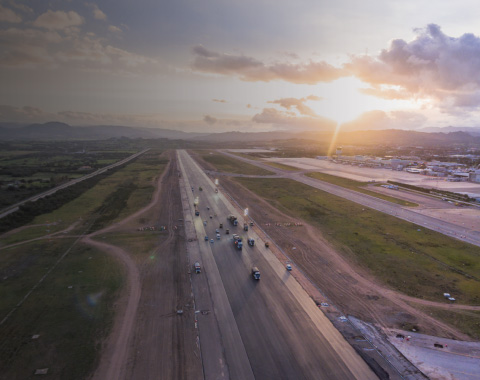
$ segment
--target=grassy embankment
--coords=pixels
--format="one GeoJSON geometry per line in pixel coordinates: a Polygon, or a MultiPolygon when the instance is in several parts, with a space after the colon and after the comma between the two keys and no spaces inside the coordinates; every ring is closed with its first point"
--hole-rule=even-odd
{"type": "Polygon", "coordinates": [[[306,176],[343,187],[352,190],[397,204],[404,206],[413,207],[417,207],[418,204],[373,191],[363,188],[368,185],[368,182],[361,182],[346,178],[336,176],[324,173],[315,172],[306,174],[306,176]]]}
{"type": "Polygon", "coordinates": [[[216,152],[210,151],[196,151],[205,161],[211,164],[216,167],[218,171],[223,172],[238,174],[251,175],[274,175],[275,173],[235,159],[216,152]]]}
{"type": "Polygon", "coordinates": [[[412,303],[412,305],[437,319],[455,327],[460,331],[468,335],[477,341],[480,340],[480,311],[454,310],[445,310],[437,308],[420,306],[416,304],[412,303]]]}
{"type": "Polygon", "coordinates": [[[273,167],[278,168],[283,170],[292,171],[300,171],[301,169],[288,165],[276,162],[264,161],[262,162],[273,167]]]}
{"type": "MultiPolygon", "coordinates": [[[[0,260],[0,270],[2,281],[2,296],[0,300],[0,319],[4,318],[14,307],[67,250],[71,250],[45,280],[0,328],[2,339],[0,346],[0,371],[5,378],[30,378],[37,368],[49,368],[49,375],[56,378],[83,379],[93,370],[102,341],[109,333],[113,318],[113,303],[123,283],[123,267],[109,256],[90,247],[75,242],[77,237],[46,239],[2,249],[0,260]],[[41,335],[37,340],[30,339],[36,334],[41,335]]],[[[31,224],[43,224],[54,221],[58,225],[32,227],[1,239],[3,244],[25,241],[32,238],[44,236],[48,233],[64,229],[76,221],[78,226],[68,234],[79,234],[101,228],[135,211],[149,202],[154,188],[152,180],[164,170],[167,160],[158,158],[158,152],[151,152],[106,178],[74,200],[51,213],[37,217],[31,224]]],[[[137,244],[140,251],[154,244],[153,239],[143,236],[143,244],[137,244]]]]}
{"type": "Polygon", "coordinates": [[[459,303],[480,305],[480,248],[454,239],[427,229],[413,224],[296,182],[285,179],[266,179],[236,178],[235,180],[270,202],[285,213],[302,218],[318,227],[331,242],[346,256],[366,269],[386,285],[411,296],[445,303],[443,292],[451,292],[459,303]]]}

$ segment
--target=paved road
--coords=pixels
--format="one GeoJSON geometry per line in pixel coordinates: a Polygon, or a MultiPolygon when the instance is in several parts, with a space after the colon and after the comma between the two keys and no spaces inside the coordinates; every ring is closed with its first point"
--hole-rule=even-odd
{"type": "Polygon", "coordinates": [[[301,173],[297,172],[292,172],[272,167],[266,164],[235,155],[222,151],[222,153],[233,158],[249,163],[253,165],[273,171],[284,178],[288,178],[349,200],[362,205],[391,215],[441,233],[475,245],[480,246],[480,232],[475,230],[465,228],[465,226],[452,223],[430,216],[420,214],[413,209],[402,206],[377,198],[335,185],[305,176],[301,173]]]}
{"type": "Polygon", "coordinates": [[[113,168],[126,163],[136,158],[141,155],[150,150],[150,148],[147,148],[130,156],[124,159],[102,168],[94,172],[81,177],[75,179],[44,192],[31,197],[27,199],[10,206],[0,211],[0,219],[18,210],[19,207],[27,202],[33,202],[39,199],[55,193],[60,190],[66,188],[75,184],[103,173],[113,168]]]}
{"type": "MultiPolygon", "coordinates": [[[[375,379],[375,375],[344,339],[296,281],[253,231],[244,232],[241,226],[234,227],[225,219],[230,213],[237,214],[240,226],[244,222],[231,203],[220,193],[216,194],[212,182],[185,151],[177,151],[189,200],[192,205],[195,197],[199,198],[200,216],[192,217],[200,247],[200,255],[203,272],[197,276],[206,276],[213,302],[212,319],[216,318],[228,373],[223,372],[221,378],[244,379],[252,378],[263,379],[375,379]],[[231,235],[224,234],[227,229],[242,236],[246,246],[241,250],[235,249],[231,235]],[[255,281],[251,275],[251,266],[257,266],[261,272],[261,280],[255,281]],[[247,236],[255,238],[256,246],[252,248],[246,244],[247,236]],[[220,240],[215,239],[215,230],[223,223],[220,240]],[[202,238],[206,235],[214,239],[213,243],[202,238]],[[204,227],[203,220],[208,221],[204,227]],[[204,189],[199,191],[199,185],[204,189]]],[[[209,335],[208,327],[199,318],[200,346],[209,335]]],[[[202,349],[203,363],[218,360],[217,356],[209,359],[209,352],[202,349]]],[[[203,306],[196,296],[196,309],[203,310],[203,306]]],[[[200,292],[193,281],[194,293],[200,292]]],[[[218,378],[210,375],[206,373],[206,378],[218,378]]],[[[189,211],[191,216],[195,210],[191,207],[189,211]]]]}

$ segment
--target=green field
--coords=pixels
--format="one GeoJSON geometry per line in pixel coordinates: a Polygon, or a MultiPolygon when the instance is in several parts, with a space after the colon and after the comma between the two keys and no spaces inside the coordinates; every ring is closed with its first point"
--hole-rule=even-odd
{"type": "MultiPolygon", "coordinates": [[[[75,222],[79,222],[76,231],[85,231],[85,224],[93,224],[91,231],[101,228],[113,222],[123,218],[149,203],[154,189],[154,178],[160,176],[168,163],[168,159],[158,156],[162,153],[158,151],[150,151],[116,172],[100,181],[97,185],[81,194],[80,196],[52,212],[36,217],[30,224],[50,225],[49,233],[57,232],[66,228],[75,222]]],[[[2,238],[2,245],[10,244],[46,235],[47,227],[43,226],[21,231],[2,238]]]]}
{"type": "Polygon", "coordinates": [[[235,178],[238,182],[270,202],[285,213],[301,218],[313,224],[321,230],[326,238],[346,256],[368,270],[383,283],[410,296],[443,302],[443,292],[450,292],[460,303],[480,305],[480,248],[454,239],[413,224],[288,179],[235,178]]]}
{"type": "Polygon", "coordinates": [[[285,170],[292,171],[300,171],[301,169],[288,165],[286,165],[281,163],[266,161],[264,161],[262,162],[273,167],[285,170]]]}
{"type": "MultiPolygon", "coordinates": [[[[62,261],[0,328],[1,341],[0,348],[0,367],[1,377],[7,379],[32,379],[35,369],[48,368],[48,378],[77,379],[85,379],[94,368],[102,339],[106,338],[111,328],[113,317],[112,306],[118,291],[122,286],[124,274],[122,265],[103,253],[77,243],[62,261]],[[38,334],[39,339],[31,339],[38,334]]],[[[0,312],[1,320],[13,308],[38,281],[63,253],[73,245],[73,239],[63,239],[54,241],[46,241],[3,250],[0,259],[0,266],[2,273],[2,297],[0,297],[0,312]]]]}
{"type": "Polygon", "coordinates": [[[343,187],[384,200],[404,206],[413,207],[417,207],[418,204],[410,202],[404,200],[380,193],[363,188],[368,185],[368,182],[361,182],[346,178],[336,176],[324,173],[315,172],[306,174],[306,176],[343,187]]]}
{"type": "MultiPolygon", "coordinates": [[[[162,156],[160,151],[153,150],[105,178],[75,199],[50,213],[36,217],[29,228],[2,237],[2,253],[0,257],[1,292],[0,303],[0,320],[4,318],[66,251],[71,250],[45,280],[0,328],[2,339],[0,346],[0,364],[1,378],[31,378],[36,368],[49,368],[47,377],[71,379],[85,379],[95,367],[102,341],[109,333],[113,318],[113,305],[119,290],[123,287],[124,267],[109,256],[76,241],[76,237],[54,238],[45,238],[28,243],[29,239],[43,237],[47,234],[62,230],[76,222],[75,228],[68,234],[78,235],[105,227],[129,215],[150,202],[154,188],[154,180],[160,176],[168,163],[168,159],[162,156]],[[39,339],[31,340],[34,334],[40,334],[39,339]],[[6,245],[25,242],[10,248],[6,245]]],[[[148,234],[133,231],[132,234],[112,234],[111,239],[125,248],[132,249],[134,259],[145,260],[150,254],[159,238],[158,233],[148,234]]]]}
{"type": "Polygon", "coordinates": [[[480,340],[480,311],[454,310],[445,310],[436,308],[420,306],[411,302],[411,305],[421,310],[437,319],[455,327],[456,328],[476,340],[480,340]]]}
{"type": "Polygon", "coordinates": [[[237,174],[252,175],[271,175],[276,174],[272,172],[224,155],[216,152],[210,151],[197,151],[205,161],[213,165],[218,171],[237,174]]]}

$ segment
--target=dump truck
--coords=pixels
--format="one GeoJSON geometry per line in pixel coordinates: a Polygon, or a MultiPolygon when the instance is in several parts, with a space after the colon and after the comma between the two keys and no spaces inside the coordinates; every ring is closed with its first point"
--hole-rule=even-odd
{"type": "Polygon", "coordinates": [[[238,225],[238,221],[236,216],[233,215],[229,215],[227,219],[235,226],[237,226],[238,225]]]}
{"type": "Polygon", "coordinates": [[[244,231],[248,231],[248,227],[249,228],[247,223],[244,223],[244,228],[243,226],[244,230],[244,231]]]}
{"type": "Polygon", "coordinates": [[[255,242],[256,241],[252,238],[249,238],[248,241],[248,245],[250,246],[254,246],[255,242]]]}
{"type": "Polygon", "coordinates": [[[233,236],[233,240],[234,244],[237,248],[241,250],[243,246],[242,238],[239,235],[235,234],[233,236]]]}
{"type": "Polygon", "coordinates": [[[260,272],[258,268],[256,267],[252,267],[252,275],[255,280],[259,280],[260,278],[260,272]]]}

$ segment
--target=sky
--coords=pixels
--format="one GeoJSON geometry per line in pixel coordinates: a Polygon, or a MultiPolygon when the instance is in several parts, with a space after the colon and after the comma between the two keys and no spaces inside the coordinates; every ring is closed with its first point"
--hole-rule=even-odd
{"type": "Polygon", "coordinates": [[[358,1],[286,0],[109,0],[93,2],[44,0],[0,0],[0,122],[35,123],[55,120],[74,125],[120,125],[163,128],[197,132],[307,130],[411,129],[420,130],[427,127],[477,127],[480,114],[480,9],[476,0],[397,1],[373,0],[358,1]]]}

